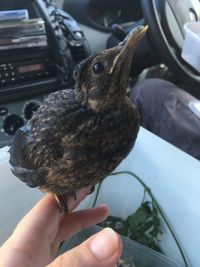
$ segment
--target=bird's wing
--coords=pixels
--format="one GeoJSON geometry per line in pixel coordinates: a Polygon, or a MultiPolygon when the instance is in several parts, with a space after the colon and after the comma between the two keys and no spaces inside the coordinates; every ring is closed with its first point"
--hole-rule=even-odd
{"type": "Polygon", "coordinates": [[[75,100],[74,95],[74,90],[67,89],[69,90],[64,90],[53,93],[48,96],[30,121],[32,134],[35,139],[37,143],[48,143],[48,145],[55,144],[62,138],[64,134],[68,133],[74,130],[77,125],[80,115],[83,114],[80,104],[75,100]]]}
{"type": "Polygon", "coordinates": [[[58,158],[62,158],[63,150],[61,139],[65,136],[73,132],[75,127],[77,127],[78,120],[80,120],[82,115],[81,106],[75,101],[73,90],[66,90],[60,91],[50,94],[41,105],[28,124],[17,131],[15,135],[13,144],[10,149],[10,162],[12,166],[12,170],[14,174],[30,186],[40,186],[45,182],[44,180],[47,173],[47,168],[52,162],[54,160],[58,158]]]}

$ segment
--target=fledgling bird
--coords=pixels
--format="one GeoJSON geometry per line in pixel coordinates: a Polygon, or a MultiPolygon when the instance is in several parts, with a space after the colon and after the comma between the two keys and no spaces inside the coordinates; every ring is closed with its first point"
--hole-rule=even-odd
{"type": "Polygon", "coordinates": [[[10,149],[10,162],[12,166],[12,172],[21,180],[31,187],[37,187],[46,192],[52,192],[56,196],[60,203],[62,209],[67,210],[67,199],[66,195],[75,193],[82,188],[93,186],[112,172],[121,161],[127,156],[134,144],[136,139],[139,127],[139,117],[137,111],[126,95],[132,58],[136,45],[142,37],[148,28],[141,26],[129,34],[125,40],[114,48],[108,49],[91,56],[79,64],[74,70],[75,88],[63,90],[52,93],[47,97],[25,127],[19,128],[15,135],[13,144],[10,149]]]}

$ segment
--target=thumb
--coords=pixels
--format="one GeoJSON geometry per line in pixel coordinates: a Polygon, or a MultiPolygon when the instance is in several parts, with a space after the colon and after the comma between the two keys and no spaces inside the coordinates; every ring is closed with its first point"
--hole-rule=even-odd
{"type": "Polygon", "coordinates": [[[122,244],[121,240],[117,234],[110,228],[105,228],[105,229],[94,235],[88,239],[80,245],[73,249],[63,254],[53,261],[48,267],[61,267],[65,266],[74,267],[112,267],[116,266],[116,264],[121,255],[122,251],[122,244]]]}

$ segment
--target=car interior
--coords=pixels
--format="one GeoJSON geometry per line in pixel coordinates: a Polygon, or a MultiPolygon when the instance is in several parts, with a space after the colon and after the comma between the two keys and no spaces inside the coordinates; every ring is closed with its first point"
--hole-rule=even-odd
{"type": "MultiPolygon", "coordinates": [[[[199,88],[200,76],[198,72],[181,58],[181,51],[184,40],[184,34],[183,25],[188,21],[197,21],[199,17],[199,1],[192,0],[176,1],[171,0],[167,1],[126,0],[122,2],[118,0],[78,0],[52,1],[48,0],[22,1],[1,1],[1,11],[26,9],[30,19],[40,19],[45,24],[43,35],[47,40],[46,44],[30,42],[22,46],[2,46],[0,53],[0,68],[1,72],[0,81],[0,126],[0,147],[11,144],[13,136],[18,128],[24,125],[47,95],[53,91],[73,87],[73,81],[72,77],[74,66],[91,54],[114,46],[123,40],[130,31],[139,25],[149,25],[149,30],[136,49],[130,75],[130,85],[127,89],[127,95],[133,90],[135,84],[148,78],[160,78],[171,81],[196,97],[200,98],[199,88]]],[[[23,27],[19,25],[17,30],[23,32],[23,27]]]]}
{"type": "MultiPolygon", "coordinates": [[[[198,116],[196,122],[199,126],[200,110],[200,72],[181,56],[186,36],[184,25],[189,22],[198,22],[200,18],[200,0],[194,0],[47,0],[0,0],[0,170],[3,174],[1,178],[0,194],[1,198],[0,205],[1,220],[0,235],[0,243],[4,242],[12,232],[18,222],[43,195],[39,190],[33,190],[14,177],[10,168],[8,150],[13,141],[16,131],[27,123],[32,117],[46,97],[53,92],[68,88],[74,88],[73,72],[76,66],[90,55],[114,47],[125,39],[127,35],[139,26],[148,26],[148,30],[136,48],[134,53],[127,90],[127,96],[131,96],[138,85],[147,82],[147,89],[150,80],[157,79],[171,83],[190,95],[193,100],[190,108],[198,116]]],[[[163,263],[150,265],[144,262],[135,266],[198,267],[200,263],[199,252],[199,204],[200,198],[199,161],[185,153],[141,127],[134,149],[125,161],[117,168],[118,174],[118,183],[110,176],[96,190],[96,194],[91,194],[81,203],[80,208],[90,207],[94,204],[108,203],[111,211],[111,215],[122,218],[131,214],[133,207],[137,209],[138,203],[141,203],[141,194],[144,202],[146,192],[154,195],[173,226],[171,230],[162,222],[164,237],[161,241],[162,252],[172,259],[157,257],[163,263]],[[131,171],[138,175],[141,184],[146,186],[144,192],[130,176],[131,171]]],[[[191,136],[186,139],[176,141],[191,142],[191,146],[199,151],[199,140],[191,136]]],[[[139,257],[138,262],[146,258],[150,261],[155,259],[156,253],[151,257],[148,251],[140,255],[143,248],[138,253],[139,257]]],[[[188,124],[177,119],[177,124],[189,129],[194,127],[194,120],[190,122],[191,116],[188,124]]],[[[160,117],[159,111],[155,119],[160,117]]],[[[196,135],[200,135],[197,128],[196,135]]],[[[163,90],[158,86],[157,90],[163,90]]]]}

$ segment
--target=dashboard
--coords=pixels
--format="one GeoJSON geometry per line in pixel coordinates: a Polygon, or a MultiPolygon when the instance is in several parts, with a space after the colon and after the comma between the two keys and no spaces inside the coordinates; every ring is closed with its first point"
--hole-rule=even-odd
{"type": "MultiPolygon", "coordinates": [[[[55,0],[59,5],[60,9],[55,6],[51,0],[21,0],[17,1],[13,0],[7,1],[3,0],[0,7],[0,11],[8,10],[27,9],[32,19],[43,18],[46,28],[46,35],[48,43],[47,47],[27,48],[15,50],[8,50],[0,51],[0,147],[11,143],[15,132],[19,127],[23,126],[36,110],[43,100],[50,92],[68,87],[73,87],[72,73],[75,65],[88,56],[92,51],[93,53],[115,45],[120,40],[113,29],[113,25],[117,24],[128,31],[132,28],[133,24],[143,21],[143,17],[140,0],[55,0]]],[[[146,37],[143,40],[143,45],[139,47],[135,56],[135,61],[134,70],[137,76],[145,68],[156,65],[161,60],[156,50],[152,48],[146,37]]],[[[192,0],[196,6],[198,10],[199,0],[192,0]]],[[[3,35],[0,33],[0,41],[3,35]]]]}
{"type": "Polygon", "coordinates": [[[65,88],[73,87],[72,73],[75,65],[85,58],[91,53],[87,41],[88,39],[91,45],[95,43],[95,49],[92,48],[93,53],[97,47],[102,42],[101,50],[105,48],[107,40],[111,33],[113,24],[125,24],[132,23],[142,18],[142,13],[140,5],[140,0],[75,0],[67,0],[63,1],[63,10],[60,9],[49,0],[27,0],[11,1],[3,1],[0,11],[12,10],[27,9],[31,19],[37,19],[42,18],[45,24],[46,28],[47,47],[30,48],[26,47],[22,49],[7,49],[3,51],[0,50],[0,147],[10,144],[17,129],[25,124],[31,117],[45,97],[51,92],[65,88]],[[89,28],[89,35],[87,35],[84,26],[89,28]]]}
{"type": "Polygon", "coordinates": [[[81,61],[89,55],[89,48],[83,32],[76,21],[67,13],[60,9],[48,0],[30,0],[32,1],[20,0],[18,1],[12,0],[8,2],[4,1],[0,8],[1,16],[5,16],[6,12],[11,12],[6,16],[17,16],[11,21],[0,22],[0,120],[0,147],[10,144],[17,129],[25,124],[32,116],[46,96],[51,92],[68,87],[73,87],[73,82],[72,73],[75,65],[81,61]],[[20,17],[19,13],[22,14],[24,9],[28,14],[28,18],[24,19],[20,17]]]}
{"type": "Polygon", "coordinates": [[[91,6],[89,9],[88,13],[92,21],[98,25],[106,28],[110,28],[111,27],[113,23],[120,23],[124,22],[123,14],[123,10],[120,8],[116,8],[118,7],[112,8],[110,7],[109,9],[101,7],[99,9],[98,6],[91,6]]]}
{"type": "Polygon", "coordinates": [[[129,0],[121,1],[101,1],[93,0],[89,2],[88,9],[88,14],[90,19],[97,25],[106,29],[110,29],[111,28],[113,24],[122,24],[127,23],[131,21],[138,20],[141,14],[140,5],[129,0]],[[137,12],[133,12],[136,11],[137,9],[137,12]]]}
{"type": "Polygon", "coordinates": [[[79,21],[79,22],[102,31],[112,31],[112,24],[125,24],[131,22],[136,21],[142,18],[142,13],[140,4],[140,0],[131,1],[133,0],[109,0],[111,1],[103,0],[68,0],[64,2],[63,9],[68,10],[73,17],[79,21]],[[75,8],[75,7],[79,6],[79,9],[75,8]]]}

